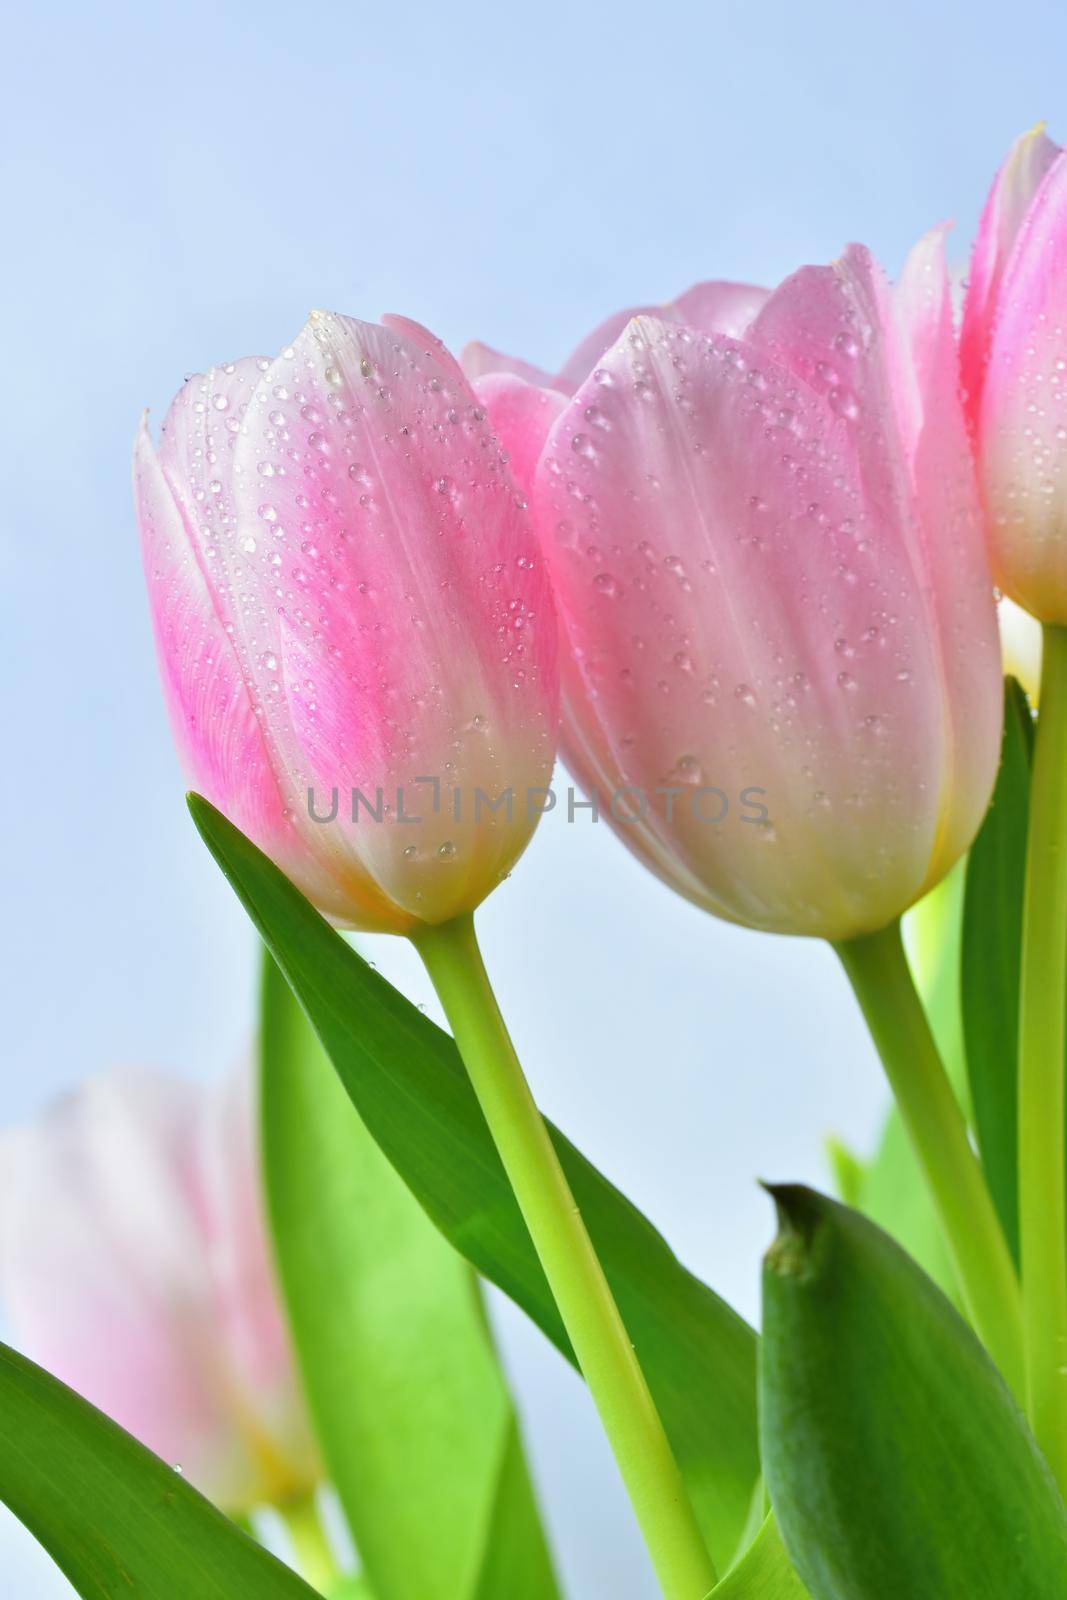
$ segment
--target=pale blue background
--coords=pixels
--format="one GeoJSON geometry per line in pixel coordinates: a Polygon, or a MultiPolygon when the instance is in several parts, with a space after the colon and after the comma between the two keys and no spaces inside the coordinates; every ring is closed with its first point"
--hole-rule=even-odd
{"type": "MultiPolygon", "coordinates": [[[[916,234],[947,215],[959,219],[954,248],[961,262],[991,173],[1013,135],[1043,115],[1066,137],[1067,12],[1053,3],[751,4],[443,4],[148,4],[21,6],[4,39],[0,151],[4,180],[0,574],[4,612],[3,953],[5,1061],[0,1121],[22,1118],[86,1073],[116,1062],[160,1062],[203,1076],[221,1071],[241,1051],[250,1027],[253,946],[243,917],[191,830],[158,694],[129,504],[127,451],[142,404],[159,413],[185,374],[208,362],[281,347],[316,303],[362,314],[406,310],[457,345],[474,335],[552,366],[605,311],[714,275],[768,281],[861,237],[894,269],[916,234]]],[[[605,833],[549,820],[520,869],[482,917],[488,956],[544,1106],[649,1211],[693,1266],[751,1314],[770,1218],[753,1176],[822,1179],[820,1140],[831,1127],[868,1140],[883,1102],[876,1067],[832,957],[821,948],[758,938],[711,923],[646,876],[605,833]]],[[[574,1600],[650,1600],[654,1589],[582,1390],[514,1313],[499,1318],[574,1600]]],[[[3,1523],[3,1593],[26,1600],[69,1592],[26,1535],[3,1523]]],[[[396,947],[378,957],[422,993],[412,962],[396,947]]]]}

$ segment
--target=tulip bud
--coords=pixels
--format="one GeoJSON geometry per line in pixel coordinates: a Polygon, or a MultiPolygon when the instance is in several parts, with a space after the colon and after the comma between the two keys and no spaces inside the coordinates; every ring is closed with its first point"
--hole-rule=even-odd
{"type": "Polygon", "coordinates": [[[343,926],[401,933],[472,910],[512,867],[537,821],[525,793],[548,782],[557,733],[556,621],[530,518],[477,397],[443,346],[415,324],[393,318],[388,328],[315,312],[298,339],[274,361],[247,359],[189,380],[170,408],[157,452],[143,427],[135,450],[135,492],[161,670],[173,726],[190,782],[258,843],[322,910],[343,926]]]}
{"type": "Polygon", "coordinates": [[[1067,624],[1067,213],[1067,156],[1037,128],[1018,139],[995,181],[984,212],[974,250],[962,328],[961,365],[987,515],[994,576],[1001,589],[1043,623],[1067,624]]]}
{"type": "Polygon", "coordinates": [[[213,1095],[167,1075],[122,1071],[94,1078],[35,1124],[7,1132],[0,1144],[0,1291],[20,1340],[30,1355],[126,1428],[231,1515],[302,1498],[314,1490],[320,1471],[274,1280],[265,1227],[248,1077],[243,1076],[213,1095]]]}
{"type": "Polygon", "coordinates": [[[564,751],[569,767],[600,800],[601,813],[644,862],[681,893],[717,915],[758,928],[839,939],[884,927],[941,878],[970,843],[988,803],[999,748],[1001,685],[995,610],[957,381],[957,356],[941,235],[921,241],[892,294],[866,251],[854,246],[833,267],[802,269],[763,302],[739,340],[651,316],[634,319],[565,405],[541,450],[535,408],[511,405],[511,414],[536,437],[504,436],[515,457],[538,453],[533,498],[569,650],[564,653],[564,751]]]}

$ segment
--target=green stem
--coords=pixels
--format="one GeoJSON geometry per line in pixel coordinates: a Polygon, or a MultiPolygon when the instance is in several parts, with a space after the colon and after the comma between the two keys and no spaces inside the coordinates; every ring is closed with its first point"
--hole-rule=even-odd
{"type": "Polygon", "coordinates": [[[842,942],[835,946],[855,991],[928,1184],[952,1254],[972,1322],[1015,1393],[1022,1393],[1022,1334],[1018,1280],[981,1167],[968,1136],[965,1119],[946,1074],[905,956],[898,921],[877,933],[842,942]]]}
{"type": "Polygon", "coordinates": [[[1063,1490],[1067,1490],[1067,1175],[1065,1171],[1065,1003],[1067,999],[1067,628],[1046,626],[1043,631],[1043,659],[1032,777],[1023,923],[1019,1050],[1019,1134],[1020,1232],[1028,1414],[1035,1434],[1063,1490]]]}
{"type": "Polygon", "coordinates": [[[543,1121],[533,1099],[497,1005],[477,945],[472,917],[467,915],[440,926],[423,929],[413,937],[449,1019],[457,1043],[611,1445],[666,1600],[704,1600],[717,1579],[678,1468],[630,1340],[543,1121]]]}
{"type": "Polygon", "coordinates": [[[305,1497],[279,1506],[278,1510],[284,1521],[291,1541],[296,1568],[308,1584],[322,1595],[328,1595],[340,1579],[341,1574],[319,1512],[314,1493],[305,1497]]]}

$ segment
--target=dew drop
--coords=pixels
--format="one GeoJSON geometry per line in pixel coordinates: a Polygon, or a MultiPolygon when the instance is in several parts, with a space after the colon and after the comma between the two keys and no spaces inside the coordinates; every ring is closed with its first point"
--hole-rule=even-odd
{"type": "Polygon", "coordinates": [[[701,764],[697,758],[689,753],[679,757],[674,767],[668,776],[668,782],[697,786],[703,781],[703,770],[701,764]]]}
{"type": "Polygon", "coordinates": [[[837,414],[854,421],[860,416],[860,408],[853,392],[841,384],[829,389],[828,400],[832,410],[837,414]]]}

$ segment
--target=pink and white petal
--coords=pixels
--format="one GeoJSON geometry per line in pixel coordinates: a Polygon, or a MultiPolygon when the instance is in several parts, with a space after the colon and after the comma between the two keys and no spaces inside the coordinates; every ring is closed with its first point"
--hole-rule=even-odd
{"type": "Polygon", "coordinates": [[[600,359],[615,343],[633,318],[645,316],[663,318],[670,315],[663,306],[643,305],[618,311],[607,318],[582,340],[563,367],[555,382],[562,392],[570,395],[589,378],[600,359]]]}
{"type": "Polygon", "coordinates": [[[309,1493],[322,1474],[298,1377],[266,1229],[263,1179],[256,1133],[258,1126],[254,1077],[248,1069],[233,1074],[223,1086],[202,1098],[196,1152],[198,1200],[205,1261],[214,1299],[217,1340],[226,1369],[234,1432],[246,1436],[263,1472],[260,1501],[279,1504],[309,1493]]]}
{"type": "MultiPolygon", "coordinates": [[[[239,525],[246,529],[258,516],[270,529],[262,550],[253,552],[258,587],[271,601],[244,618],[246,654],[262,697],[273,696],[268,721],[293,788],[391,790],[429,774],[458,785],[549,763],[556,674],[551,598],[527,514],[477,397],[458,373],[405,336],[378,326],[320,312],[264,377],[262,390],[275,398],[259,406],[234,460],[239,525]],[[271,467],[271,501],[259,502],[261,467],[271,467]]],[[[331,833],[328,847],[356,854],[393,902],[414,915],[448,903],[474,860],[460,861],[471,826],[442,812],[429,817],[405,858],[396,824],[331,833]],[[424,850],[443,851],[437,885],[427,892],[424,850]]]]}
{"type": "Polygon", "coordinates": [[[910,460],[921,540],[922,573],[933,616],[945,702],[946,751],[940,831],[930,879],[936,882],[969,844],[985,812],[999,759],[1001,734],[1000,693],[1001,666],[994,597],[975,472],[959,390],[951,285],[945,257],[946,228],[937,228],[922,238],[910,253],[893,295],[899,333],[899,393],[907,390],[911,398],[905,412],[904,441],[910,460]]]}
{"type": "Polygon", "coordinates": [[[472,382],[496,374],[504,374],[516,377],[536,387],[553,388],[557,380],[551,375],[539,368],[518,358],[505,355],[478,341],[472,341],[465,346],[460,356],[460,364],[468,380],[472,382]]]}
{"type": "Polygon", "coordinates": [[[894,527],[902,540],[916,543],[909,468],[900,435],[897,390],[899,371],[888,283],[867,249],[851,244],[839,260],[827,267],[806,266],[785,280],[771,295],[749,330],[748,341],[794,372],[806,386],[824,398],[847,439],[860,469],[866,504],[881,527],[894,527]]]}
{"type": "Polygon", "coordinates": [[[536,466],[554,422],[566,404],[566,397],[558,391],[532,385],[510,374],[496,373],[474,381],[475,392],[487,411],[492,428],[506,451],[510,470],[518,488],[528,499],[531,494],[536,466]]]}
{"type": "Polygon", "coordinates": [[[1067,429],[1067,162],[1059,157],[1048,170],[1020,229],[1002,281],[978,420],[978,441],[985,501],[989,515],[995,577],[1006,593],[1044,622],[1067,625],[1067,486],[1062,469],[1067,429]]]}
{"type": "Polygon", "coordinates": [[[960,338],[960,358],[962,381],[972,425],[976,422],[996,318],[1003,277],[1021,227],[1040,186],[1062,152],[1046,135],[1042,123],[1017,138],[997,175],[986,202],[973,249],[960,338]]]}
{"type": "Polygon", "coordinates": [[[134,496],[160,670],[174,734],[190,786],[227,810],[239,827],[260,837],[281,829],[281,802],[261,733],[232,648],[177,503],[162,471],[144,420],[139,431],[134,450],[134,496]]]}
{"type": "Polygon", "coordinates": [[[189,785],[222,811],[320,902],[331,893],[330,883],[305,848],[286,811],[258,717],[238,663],[233,632],[223,623],[198,547],[189,532],[143,421],[134,450],[134,495],[160,673],[172,730],[189,785]]]}
{"type": "Polygon", "coordinates": [[[213,1495],[232,1473],[230,1433],[213,1364],[211,1291],[203,1270],[190,1192],[196,1097],[180,1080],[123,1072],[92,1081],[36,1125],[7,1134],[0,1149],[0,1271],[6,1304],[26,1351],[190,1477],[204,1491],[213,1495]]]}
{"type": "Polygon", "coordinates": [[[249,403],[270,363],[266,357],[249,357],[217,366],[188,378],[170,405],[160,432],[159,461],[199,545],[207,552],[228,525],[232,514],[232,465],[236,443],[245,426],[249,403]]]}
{"type": "Polygon", "coordinates": [[[584,385],[555,425],[537,473],[537,503],[579,688],[567,691],[565,748],[570,759],[602,781],[639,786],[650,798],[646,821],[617,831],[642,838],[645,857],[684,892],[719,914],[759,927],[840,937],[889,919],[923,886],[935,834],[941,702],[930,690],[934,666],[916,578],[903,549],[867,511],[861,478],[840,417],[767,353],[651,319],[639,319],[599,363],[613,382],[584,385]],[[715,828],[697,814],[696,796],[725,790],[733,807],[731,825],[715,828]],[[745,788],[760,789],[772,826],[740,823],[737,798],[745,788]],[[606,427],[591,429],[584,409],[600,405],[606,427]]]}
{"type": "Polygon", "coordinates": [[[734,338],[742,338],[769,297],[770,291],[759,286],[714,280],[696,284],[679,296],[661,315],[673,313],[668,320],[678,320],[705,333],[719,333],[734,338]]]}
{"type": "Polygon", "coordinates": [[[419,347],[438,364],[449,371],[461,382],[465,373],[461,364],[441,339],[416,320],[398,314],[388,313],[381,317],[382,326],[402,335],[419,347]]]}

